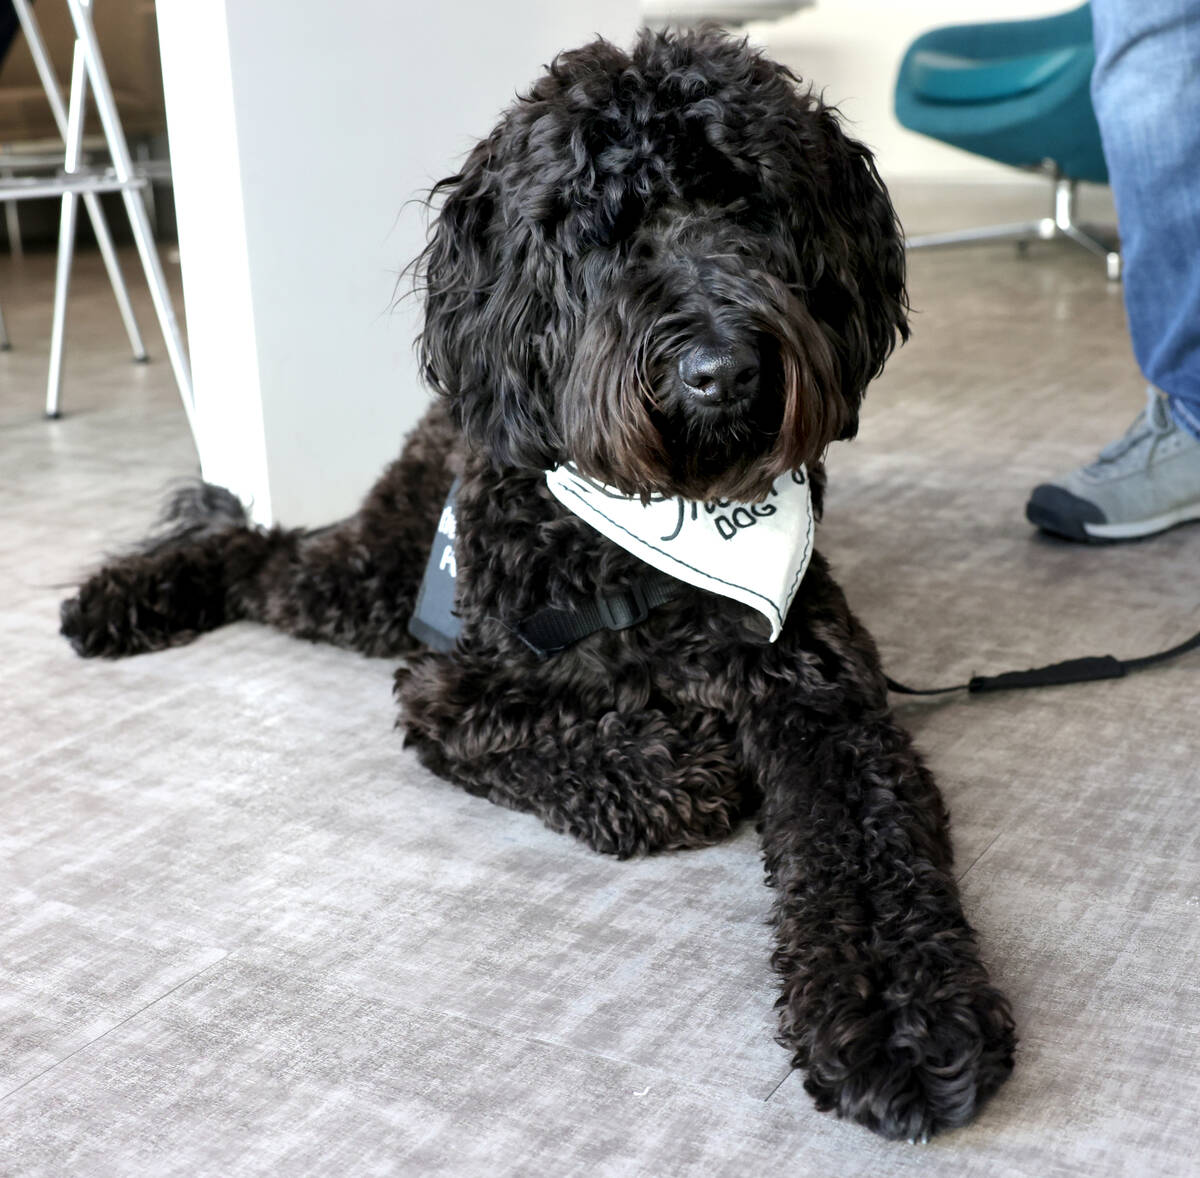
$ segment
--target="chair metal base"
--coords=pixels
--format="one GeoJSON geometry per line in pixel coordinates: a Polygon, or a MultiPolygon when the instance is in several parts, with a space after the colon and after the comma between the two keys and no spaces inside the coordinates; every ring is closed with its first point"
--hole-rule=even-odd
{"type": "Polygon", "coordinates": [[[1121,279],[1122,263],[1118,239],[1113,231],[1077,222],[1075,216],[1077,182],[1057,176],[1055,182],[1053,215],[1032,221],[998,225],[945,233],[920,235],[906,238],[906,249],[919,249],[1000,240],[1015,240],[1021,249],[1032,240],[1068,239],[1104,260],[1108,279],[1115,282],[1121,279]]]}

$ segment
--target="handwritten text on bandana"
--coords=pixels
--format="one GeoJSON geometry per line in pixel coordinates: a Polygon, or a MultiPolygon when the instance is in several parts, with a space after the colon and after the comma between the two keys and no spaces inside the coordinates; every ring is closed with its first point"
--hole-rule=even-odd
{"type": "Polygon", "coordinates": [[[677,498],[658,497],[646,503],[581,476],[568,466],[547,473],[547,486],[557,500],[603,535],[658,570],[700,588],[735,599],[761,612],[771,627],[770,641],[776,641],[811,557],[814,527],[810,488],[805,469],[780,476],[762,503],[751,504],[720,501],[705,503],[677,498]]]}

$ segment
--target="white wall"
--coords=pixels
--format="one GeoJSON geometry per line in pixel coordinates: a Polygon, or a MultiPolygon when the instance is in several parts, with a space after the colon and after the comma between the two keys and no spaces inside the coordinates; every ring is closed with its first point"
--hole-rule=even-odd
{"type": "Polygon", "coordinates": [[[1021,173],[924,138],[902,128],[892,112],[892,94],[899,63],[909,44],[920,34],[941,25],[1044,16],[1074,7],[1073,0],[988,0],[984,3],[964,4],[957,0],[817,0],[816,6],[777,23],[749,25],[751,38],[825,92],[826,99],[838,105],[857,136],[873,148],[885,179],[910,178],[1014,182],[1021,173]]]}
{"type": "Polygon", "coordinates": [[[587,41],[597,32],[627,42],[637,24],[637,0],[460,0],[447,4],[376,0],[331,5],[325,0],[158,0],[158,14],[203,476],[234,489],[262,522],[317,525],[350,513],[427,403],[411,349],[417,323],[413,300],[391,312],[398,274],[424,242],[423,213],[409,201],[454,166],[476,138],[490,130],[498,113],[557,50],[587,41]]]}

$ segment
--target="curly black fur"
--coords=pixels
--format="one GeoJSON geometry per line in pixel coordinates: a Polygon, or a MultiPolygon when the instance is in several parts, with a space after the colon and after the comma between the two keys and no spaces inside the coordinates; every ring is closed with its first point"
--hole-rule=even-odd
{"type": "Polygon", "coordinates": [[[819,504],[825,447],[855,431],[862,392],[907,329],[902,245],[893,210],[866,148],[843,135],[834,114],[781,67],[734,40],[706,33],[642,36],[630,54],[601,41],[560,57],[438,191],[444,199],[422,266],[427,291],[422,360],[439,399],[353,519],[318,532],[254,529],[226,492],[201,487],[176,498],[166,530],[138,552],[104,567],[63,607],[63,631],[82,655],[114,656],[163,648],[240,617],[376,655],[410,656],[396,678],[407,742],[436,773],[616,856],[712,844],[756,810],[774,902],[781,1035],[817,1104],[892,1138],[918,1138],[964,1123],[1011,1072],[1014,1037],[1009,1009],[984,970],[952,876],[947,814],[929,773],[890,714],[877,652],[816,554],[777,643],[764,643],[741,605],[693,589],[628,631],[602,631],[549,661],[539,661],[512,633],[513,624],[545,605],[564,606],[629,585],[644,567],[567,512],[548,494],[542,471],[564,460],[629,493],[757,499],[779,473],[808,462],[819,504]],[[405,629],[444,495],[458,475],[460,640],[449,655],[419,649],[405,629]],[[698,347],[752,359],[736,391],[714,401],[681,375],[698,347]]]}

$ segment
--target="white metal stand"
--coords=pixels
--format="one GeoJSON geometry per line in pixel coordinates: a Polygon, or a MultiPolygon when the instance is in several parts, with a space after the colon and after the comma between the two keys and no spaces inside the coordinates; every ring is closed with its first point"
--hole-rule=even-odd
{"type": "Polygon", "coordinates": [[[63,357],[65,349],[65,317],[79,196],[83,197],[136,360],[144,360],[146,355],[98,196],[103,191],[121,192],[189,425],[194,428],[194,410],[190,371],[182,336],[171,302],[145,205],[138,190],[148,184],[147,178],[135,174],[90,15],[91,0],[66,0],[76,32],[69,110],[65,112],[43,41],[28,0],[12,0],[65,146],[63,174],[50,180],[24,179],[0,180],[0,199],[7,201],[61,195],[62,205],[46,409],[49,417],[59,417],[63,357]],[[113,166],[103,174],[85,173],[81,168],[81,143],[88,84],[92,89],[113,166]]]}
{"type": "MultiPolygon", "coordinates": [[[[28,0],[12,0],[57,127],[66,147],[64,170],[69,173],[77,171],[79,163],[79,148],[74,149],[75,163],[71,163],[71,154],[68,113],[64,108],[46,46],[28,0]]],[[[91,192],[84,195],[84,201],[104,264],[108,273],[135,360],[144,362],[146,354],[103,210],[97,193],[91,192]]],[[[72,86],[72,102],[78,85],[86,88],[86,77],[73,67],[72,86]]],[[[82,131],[82,107],[86,91],[80,95],[80,143],[82,131]]],[[[6,201],[6,209],[15,211],[15,201],[6,201]]],[[[79,63],[76,53],[75,67],[79,63]]]]}

